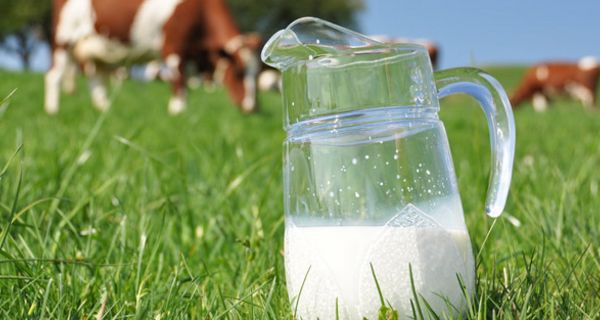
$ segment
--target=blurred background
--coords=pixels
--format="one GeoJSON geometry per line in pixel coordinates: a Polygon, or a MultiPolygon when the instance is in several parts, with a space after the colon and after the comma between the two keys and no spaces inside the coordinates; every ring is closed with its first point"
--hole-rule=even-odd
{"type": "MultiPolygon", "coordinates": [[[[477,261],[477,294],[467,319],[600,319],[600,169],[600,114],[596,98],[600,65],[594,57],[600,56],[600,1],[505,0],[501,1],[361,0],[228,0],[218,26],[234,26],[236,35],[214,50],[218,59],[199,61],[216,84],[190,78],[186,95],[183,81],[131,81],[125,64],[116,64],[112,80],[100,87],[95,68],[83,68],[62,82],[62,105],[59,113],[59,72],[46,72],[50,66],[51,0],[0,0],[0,249],[0,318],[5,319],[224,319],[293,319],[285,285],[283,258],[284,216],[282,174],[283,109],[277,85],[253,97],[246,93],[241,100],[240,88],[250,82],[240,70],[258,71],[255,64],[238,65],[245,39],[255,58],[261,45],[250,32],[258,32],[265,39],[300,16],[318,16],[385,41],[417,41],[429,45],[441,69],[462,66],[479,66],[499,80],[508,93],[525,106],[514,112],[517,134],[513,179],[505,213],[497,219],[484,218],[484,200],[491,162],[487,122],[475,100],[459,95],[442,99],[440,116],[447,130],[467,224],[477,261]],[[234,66],[238,78],[225,83],[223,67],[234,66]],[[186,98],[190,107],[179,116],[167,116],[167,103],[179,113],[186,98]],[[247,97],[255,98],[260,109],[243,109],[247,97]],[[55,109],[43,107],[53,100],[55,109]],[[568,63],[548,64],[559,59],[568,63]],[[547,93],[561,93],[556,99],[547,93]]],[[[130,3],[177,4],[177,0],[67,0],[77,4],[109,4],[108,16],[133,14],[120,9],[130,3]]],[[[71,9],[71,20],[92,17],[71,9]]],[[[270,72],[277,83],[277,72],[262,65],[261,75],[270,72]]],[[[222,1],[197,0],[204,4],[222,1]]]]}
{"type": "MultiPolygon", "coordinates": [[[[597,32],[600,28],[600,21],[596,16],[600,9],[600,1],[584,0],[571,2],[534,0],[530,1],[509,0],[498,2],[487,2],[468,0],[456,2],[440,1],[313,0],[297,1],[273,0],[260,1],[244,0],[228,0],[229,5],[242,31],[258,31],[266,38],[296,18],[308,15],[317,16],[360,31],[368,35],[384,35],[389,37],[422,38],[437,43],[441,51],[439,63],[441,68],[468,65],[526,64],[546,60],[575,60],[587,55],[595,55],[600,49],[597,32]]],[[[50,1],[30,0],[0,0],[0,68],[15,70],[28,69],[43,71],[49,67],[49,47],[47,42],[50,32],[50,1]]]]}

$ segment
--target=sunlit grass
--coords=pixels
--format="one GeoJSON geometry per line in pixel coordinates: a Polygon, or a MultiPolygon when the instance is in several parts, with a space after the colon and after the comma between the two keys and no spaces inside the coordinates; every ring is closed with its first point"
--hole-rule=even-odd
{"type": "MultiPolygon", "coordinates": [[[[281,168],[282,119],[278,94],[261,94],[262,110],[257,115],[243,116],[232,106],[224,92],[206,92],[200,89],[191,93],[189,110],[179,117],[168,117],[166,107],[169,91],[167,84],[126,82],[118,91],[111,112],[101,115],[91,107],[84,81],[75,96],[63,96],[62,110],[55,116],[48,116],[42,110],[42,75],[0,73],[0,98],[17,92],[0,105],[0,182],[0,318],[96,318],[99,313],[106,318],[290,319],[294,313],[285,288],[282,251],[283,227],[281,168]]],[[[489,166],[489,142],[484,117],[471,100],[455,96],[444,101],[442,115],[449,135],[468,226],[477,259],[477,293],[468,316],[472,318],[523,319],[597,319],[600,315],[600,224],[598,186],[600,178],[600,112],[589,113],[576,103],[560,100],[548,113],[535,114],[529,106],[516,112],[518,137],[513,184],[505,214],[495,222],[482,213],[489,166]]],[[[513,88],[521,69],[492,70],[508,88],[513,88]]]]}

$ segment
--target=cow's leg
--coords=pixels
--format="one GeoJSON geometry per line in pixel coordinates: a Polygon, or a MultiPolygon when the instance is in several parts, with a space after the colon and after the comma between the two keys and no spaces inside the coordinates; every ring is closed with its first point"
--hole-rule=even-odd
{"type": "Polygon", "coordinates": [[[581,100],[584,106],[588,109],[593,109],[595,103],[594,100],[594,95],[593,91],[582,87],[583,88],[581,92],[581,100]]]}
{"type": "Polygon", "coordinates": [[[573,84],[568,86],[567,85],[567,90],[572,97],[580,101],[587,109],[591,109],[594,104],[594,96],[592,90],[591,90],[585,86],[577,84],[573,84]]]}
{"type": "Polygon", "coordinates": [[[532,100],[533,106],[535,111],[539,112],[543,112],[547,110],[548,105],[548,101],[546,97],[543,93],[534,93],[532,100]]]}
{"type": "Polygon", "coordinates": [[[246,67],[244,73],[243,83],[244,87],[244,97],[242,101],[242,111],[247,113],[256,111],[256,80],[258,75],[259,69],[259,63],[256,57],[252,53],[248,48],[244,48],[240,50],[240,55],[244,61],[246,67]]]}
{"type": "Polygon", "coordinates": [[[77,65],[70,56],[67,61],[64,73],[62,80],[62,91],[68,94],[74,94],[76,87],[76,83],[77,65]]]}
{"type": "Polygon", "coordinates": [[[167,55],[165,60],[168,71],[171,77],[172,95],[169,102],[168,111],[171,115],[175,115],[183,112],[186,108],[186,82],[183,67],[184,64],[181,59],[180,55],[173,53],[167,55]]]}
{"type": "Polygon", "coordinates": [[[228,59],[224,58],[219,58],[216,63],[212,78],[213,85],[217,85],[222,86],[224,83],[225,74],[227,69],[230,65],[228,59]]]}
{"type": "Polygon", "coordinates": [[[186,109],[186,90],[184,89],[173,89],[173,94],[169,100],[168,111],[171,115],[176,115],[182,112],[186,109]]]}
{"type": "Polygon", "coordinates": [[[91,96],[94,107],[101,111],[106,111],[110,106],[110,102],[108,98],[107,91],[108,75],[108,71],[95,65],[90,63],[86,65],[85,70],[88,76],[91,96]]]}
{"type": "Polygon", "coordinates": [[[154,60],[147,63],[144,69],[144,79],[150,81],[159,80],[161,77],[161,62],[158,60],[154,60]]]}
{"type": "Polygon", "coordinates": [[[187,49],[189,44],[188,39],[184,34],[192,31],[185,22],[178,23],[174,22],[180,17],[181,11],[185,9],[187,4],[192,2],[186,2],[176,8],[170,20],[165,23],[163,30],[165,36],[161,50],[161,56],[164,60],[168,72],[171,76],[170,80],[172,88],[172,95],[169,102],[168,108],[168,112],[172,115],[178,114],[185,110],[186,106],[186,82],[184,68],[186,64],[188,53],[187,49]]]}
{"type": "Polygon", "coordinates": [[[589,83],[589,86],[587,86],[591,89],[592,97],[592,108],[597,108],[597,104],[598,100],[597,91],[598,82],[600,79],[600,67],[596,68],[597,72],[593,75],[592,79],[589,83]]]}
{"type": "Polygon", "coordinates": [[[92,100],[94,107],[101,111],[106,111],[110,106],[110,102],[108,98],[107,91],[108,76],[104,73],[97,73],[91,76],[89,81],[92,100]]]}
{"type": "Polygon", "coordinates": [[[69,57],[67,51],[63,48],[57,48],[53,51],[52,56],[51,67],[45,76],[45,92],[44,109],[49,114],[53,114],[59,111],[60,87],[61,81],[67,67],[69,57]]]}

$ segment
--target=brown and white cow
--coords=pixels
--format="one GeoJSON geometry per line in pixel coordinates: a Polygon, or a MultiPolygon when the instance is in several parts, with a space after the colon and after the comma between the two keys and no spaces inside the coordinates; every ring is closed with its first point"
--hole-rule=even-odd
{"type": "Polygon", "coordinates": [[[568,62],[555,62],[543,63],[534,65],[527,70],[521,82],[510,99],[513,108],[517,108],[525,101],[531,100],[536,111],[543,111],[547,108],[548,102],[551,98],[561,94],[567,94],[582,102],[585,107],[592,108],[596,103],[596,88],[600,74],[600,65],[596,59],[592,57],[585,57],[576,63],[568,62]]]}
{"type": "MultiPolygon", "coordinates": [[[[160,59],[165,63],[171,75],[172,93],[169,103],[169,112],[174,115],[184,110],[186,105],[185,65],[195,62],[197,69],[211,71],[219,62],[223,65],[223,82],[234,102],[245,112],[252,112],[256,106],[256,76],[260,67],[256,52],[261,41],[258,36],[241,34],[224,0],[53,0],[52,65],[45,78],[45,110],[49,113],[56,113],[59,107],[60,85],[63,80],[70,80],[66,75],[78,64],[88,76],[93,104],[102,111],[110,106],[106,87],[109,74],[121,66],[160,59]]],[[[64,87],[71,87],[67,82],[64,87]]]]}

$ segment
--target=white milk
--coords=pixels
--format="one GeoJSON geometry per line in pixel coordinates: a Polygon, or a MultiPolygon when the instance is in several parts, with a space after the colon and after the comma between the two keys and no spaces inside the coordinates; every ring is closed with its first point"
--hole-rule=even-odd
{"type": "MultiPolygon", "coordinates": [[[[385,301],[400,313],[400,317],[412,314],[410,303],[412,295],[409,271],[410,262],[416,291],[424,297],[438,315],[452,316],[442,296],[459,310],[463,310],[466,303],[457,278],[457,273],[461,276],[469,292],[473,292],[474,280],[474,264],[470,242],[467,232],[463,230],[445,230],[439,227],[358,226],[296,227],[290,224],[285,231],[285,264],[288,292],[299,319],[335,319],[337,302],[340,319],[376,319],[381,303],[370,265],[372,264],[385,301]]],[[[426,310],[422,304],[424,315],[426,310]]]]}

